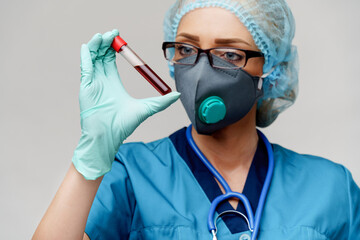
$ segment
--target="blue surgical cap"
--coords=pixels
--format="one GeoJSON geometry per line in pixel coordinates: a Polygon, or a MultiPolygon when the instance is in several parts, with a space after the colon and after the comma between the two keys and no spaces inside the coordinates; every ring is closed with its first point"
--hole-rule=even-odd
{"type": "MultiPolygon", "coordinates": [[[[248,30],[252,36],[257,47],[265,55],[265,62],[263,68],[263,73],[273,72],[264,79],[263,87],[264,94],[258,102],[257,109],[256,124],[260,127],[267,127],[276,119],[279,114],[293,104],[297,96],[298,90],[298,59],[297,48],[291,44],[295,33],[295,21],[290,9],[284,0],[177,0],[166,13],[164,21],[164,35],[165,41],[175,41],[175,39],[180,21],[185,14],[197,8],[212,7],[218,7],[226,9],[235,14],[248,30]]],[[[174,68],[169,63],[170,75],[174,78],[174,68]]]]}

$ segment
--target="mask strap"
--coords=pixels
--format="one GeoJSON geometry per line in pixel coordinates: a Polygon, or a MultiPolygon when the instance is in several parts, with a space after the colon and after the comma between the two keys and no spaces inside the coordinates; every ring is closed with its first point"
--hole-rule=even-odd
{"type": "Polygon", "coordinates": [[[280,63],[277,64],[270,69],[270,71],[264,74],[259,78],[258,85],[258,90],[261,90],[263,83],[263,79],[269,76],[275,69],[279,64],[280,66],[280,63]]]}

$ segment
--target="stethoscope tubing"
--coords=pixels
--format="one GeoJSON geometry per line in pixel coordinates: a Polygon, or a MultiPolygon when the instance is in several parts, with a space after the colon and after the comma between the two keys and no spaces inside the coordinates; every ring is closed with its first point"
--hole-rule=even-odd
{"type": "Polygon", "coordinates": [[[253,231],[254,227],[254,215],[249,201],[244,194],[243,194],[236,192],[230,191],[217,197],[212,201],[209,212],[208,217],[208,225],[209,231],[216,230],[216,228],[214,218],[217,206],[222,202],[226,200],[234,197],[240,199],[243,203],[245,207],[247,213],[250,231],[253,231]]]}
{"type": "Polygon", "coordinates": [[[259,230],[261,218],[266,199],[267,195],[271,182],[273,174],[274,168],[274,156],[273,149],[270,143],[264,134],[259,130],[257,130],[259,135],[262,139],[265,144],[267,150],[268,158],[268,169],[263,188],[260,195],[259,202],[256,212],[255,217],[255,222],[253,235],[251,239],[251,240],[255,240],[259,230]]]}
{"type": "Polygon", "coordinates": [[[216,232],[216,228],[214,220],[214,217],[218,204],[230,198],[235,197],[242,201],[245,207],[247,213],[249,226],[252,233],[251,240],[255,240],[259,230],[261,217],[268,190],[269,189],[273,173],[274,165],[274,159],[272,147],[268,140],[265,136],[261,131],[257,130],[259,135],[265,144],[267,150],[268,156],[268,169],[264,184],[260,196],[258,206],[256,211],[255,218],[251,206],[246,196],[242,194],[237,192],[233,192],[225,180],[221,175],[212,165],[203,154],[197,146],[193,139],[191,134],[192,124],[190,124],[186,131],[186,136],[189,143],[191,147],[200,159],[218,181],[225,190],[225,194],[223,194],[214,199],[211,205],[208,216],[208,228],[210,232],[216,232]]]}

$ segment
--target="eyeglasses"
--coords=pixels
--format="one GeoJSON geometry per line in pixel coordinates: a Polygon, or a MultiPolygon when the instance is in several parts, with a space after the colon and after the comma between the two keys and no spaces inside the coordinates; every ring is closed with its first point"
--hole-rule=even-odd
{"type": "Polygon", "coordinates": [[[178,42],[164,42],[162,46],[165,58],[172,63],[176,64],[187,65],[195,65],[198,61],[201,53],[205,53],[207,56],[211,66],[215,68],[228,69],[237,69],[245,67],[247,63],[248,59],[256,57],[262,57],[265,55],[260,52],[229,47],[221,47],[206,49],[202,49],[198,47],[194,46],[190,44],[178,42]]]}

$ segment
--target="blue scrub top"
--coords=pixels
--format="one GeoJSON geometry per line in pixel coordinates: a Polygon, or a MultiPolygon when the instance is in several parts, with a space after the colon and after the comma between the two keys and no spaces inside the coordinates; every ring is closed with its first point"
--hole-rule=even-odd
{"type": "MultiPolygon", "coordinates": [[[[217,182],[207,167],[203,163],[191,147],[186,138],[186,127],[173,134],[169,137],[178,153],[186,163],[210,201],[211,202],[219,195],[223,194],[217,182]]],[[[264,182],[267,174],[268,166],[268,158],[266,146],[260,137],[259,138],[258,145],[251,165],[247,177],[242,193],[247,197],[254,213],[256,211],[264,182]]],[[[226,214],[222,219],[232,234],[249,230],[246,220],[237,214],[226,214]]],[[[216,211],[219,213],[230,210],[235,210],[228,201],[219,204],[216,211]]],[[[240,201],[236,209],[236,211],[243,213],[246,217],[246,211],[242,202],[240,201]]]]}
{"type": "MultiPolygon", "coordinates": [[[[185,128],[166,138],[150,143],[129,143],[121,146],[111,171],[104,178],[99,188],[91,209],[85,231],[91,240],[102,239],[212,239],[207,227],[207,217],[212,199],[221,193],[219,187],[189,146],[185,136],[185,128]]],[[[360,239],[360,190],[353,180],[349,171],[340,165],[319,157],[297,154],[278,145],[273,145],[275,165],[273,177],[263,212],[258,239],[294,239],[298,240],[343,239],[360,239]]],[[[263,143],[259,141],[258,147],[246,181],[243,193],[248,197],[254,212],[257,206],[257,200],[263,184],[267,166],[267,155],[263,143]]],[[[229,217],[218,220],[218,240],[242,239],[245,233],[249,233],[242,218],[229,217]]],[[[219,208],[218,213],[231,208],[231,204],[225,203],[219,208]]],[[[239,203],[238,210],[242,211],[242,205],[239,203]]]]}

